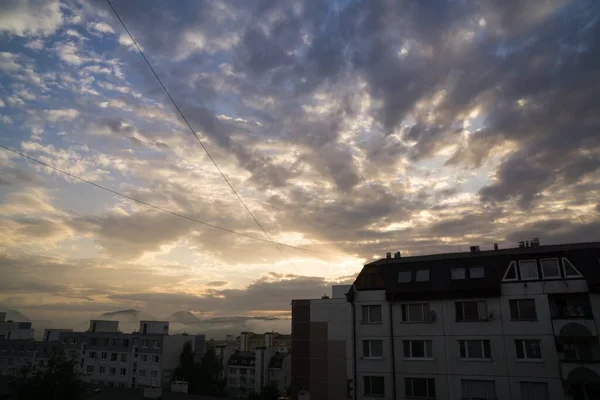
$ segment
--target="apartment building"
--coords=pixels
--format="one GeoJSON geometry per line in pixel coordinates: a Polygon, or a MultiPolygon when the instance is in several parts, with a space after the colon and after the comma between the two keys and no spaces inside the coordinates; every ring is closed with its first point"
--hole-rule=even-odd
{"type": "Polygon", "coordinates": [[[583,400],[600,399],[600,349],[598,338],[600,319],[600,243],[587,243],[543,246],[535,239],[529,243],[522,243],[516,248],[483,251],[473,246],[469,252],[410,257],[403,257],[398,253],[365,265],[347,295],[352,311],[351,325],[353,354],[352,378],[355,383],[354,399],[382,398],[386,399],[495,400],[583,400]]]}
{"type": "Polygon", "coordinates": [[[291,384],[291,353],[276,353],[271,359],[268,365],[268,375],[269,383],[277,387],[280,394],[286,394],[291,384]]]}
{"type": "Polygon", "coordinates": [[[19,340],[32,339],[34,335],[34,329],[32,329],[32,322],[6,321],[6,312],[0,312],[0,339],[15,340],[19,340]]]}
{"type": "Polygon", "coordinates": [[[319,299],[304,299],[292,300],[292,344],[291,367],[292,376],[291,389],[293,398],[308,397],[312,400],[338,400],[347,399],[352,391],[352,353],[351,308],[346,296],[347,292],[352,289],[350,285],[333,285],[332,290],[332,295],[319,299]]]}
{"type": "Polygon", "coordinates": [[[263,334],[259,334],[252,332],[242,332],[240,336],[236,340],[237,346],[240,351],[253,351],[258,348],[263,347],[275,348],[279,352],[291,352],[291,335],[287,335],[276,332],[268,332],[263,334]]]}

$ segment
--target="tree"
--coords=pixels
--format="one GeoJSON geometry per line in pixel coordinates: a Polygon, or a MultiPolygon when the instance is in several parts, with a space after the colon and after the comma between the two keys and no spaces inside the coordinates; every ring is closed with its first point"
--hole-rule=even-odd
{"type": "Polygon", "coordinates": [[[212,348],[208,348],[204,355],[203,355],[199,364],[196,377],[198,385],[198,394],[214,396],[219,396],[224,394],[225,390],[225,381],[221,377],[223,369],[221,359],[216,354],[215,350],[212,348]]]}
{"type": "Polygon", "coordinates": [[[51,355],[47,366],[41,367],[30,364],[22,367],[17,370],[17,380],[12,384],[12,388],[15,400],[78,400],[82,399],[85,388],[77,370],[77,366],[76,361],[65,356],[64,352],[56,352],[51,355]]]}
{"type": "Polygon", "coordinates": [[[188,389],[189,393],[194,394],[217,396],[223,395],[225,391],[225,381],[221,379],[222,367],[221,360],[217,357],[213,348],[208,348],[202,357],[200,363],[194,363],[194,356],[191,342],[187,342],[184,347],[180,356],[180,365],[175,371],[175,379],[188,382],[188,389]]]}
{"type": "Polygon", "coordinates": [[[260,397],[261,400],[277,400],[280,396],[279,390],[276,384],[271,383],[264,386],[261,392],[260,397]]]}

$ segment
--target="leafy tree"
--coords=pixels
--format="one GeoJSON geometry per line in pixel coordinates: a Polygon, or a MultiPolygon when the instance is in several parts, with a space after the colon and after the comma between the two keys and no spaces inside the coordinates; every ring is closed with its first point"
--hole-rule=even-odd
{"type": "Polygon", "coordinates": [[[260,396],[260,400],[277,400],[280,396],[279,390],[277,386],[277,385],[271,383],[266,385],[265,385],[262,390],[260,396]]]}
{"type": "Polygon", "coordinates": [[[77,370],[77,365],[75,360],[65,356],[64,352],[56,352],[51,355],[47,366],[41,367],[34,365],[28,365],[21,367],[17,370],[16,381],[11,384],[15,400],[78,400],[82,399],[85,388],[77,370]]]}
{"type": "Polygon", "coordinates": [[[221,379],[222,367],[221,361],[216,355],[215,350],[210,347],[202,357],[200,363],[194,363],[194,355],[191,342],[187,342],[184,346],[183,350],[180,356],[180,365],[175,371],[175,379],[188,382],[188,389],[189,393],[194,394],[217,396],[223,395],[225,391],[225,381],[221,379]]]}
{"type": "Polygon", "coordinates": [[[198,384],[198,394],[214,396],[219,396],[224,394],[225,390],[225,381],[221,377],[223,370],[222,363],[220,359],[213,348],[208,348],[198,365],[197,374],[195,378],[198,384]]]}

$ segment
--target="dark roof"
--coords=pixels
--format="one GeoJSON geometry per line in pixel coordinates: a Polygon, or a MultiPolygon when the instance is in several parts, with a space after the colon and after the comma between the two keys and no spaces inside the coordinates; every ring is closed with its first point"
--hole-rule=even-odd
{"type": "Polygon", "coordinates": [[[254,366],[255,360],[255,353],[248,351],[240,351],[235,353],[229,358],[228,365],[233,366],[254,366]]]}
{"type": "Polygon", "coordinates": [[[427,255],[401,258],[382,259],[365,265],[353,284],[357,290],[369,290],[386,289],[388,299],[399,300],[404,299],[499,296],[501,291],[501,282],[505,272],[511,261],[561,257],[567,257],[587,279],[591,291],[600,291],[600,242],[569,244],[472,252],[427,255]],[[485,278],[451,280],[450,275],[451,268],[485,267],[485,278]],[[414,282],[415,271],[429,268],[429,282],[414,282]],[[412,283],[398,283],[398,274],[401,270],[412,272],[412,283]]]}
{"type": "Polygon", "coordinates": [[[282,368],[282,366],[284,359],[291,355],[288,353],[276,353],[271,359],[269,364],[269,368],[282,368]]]}

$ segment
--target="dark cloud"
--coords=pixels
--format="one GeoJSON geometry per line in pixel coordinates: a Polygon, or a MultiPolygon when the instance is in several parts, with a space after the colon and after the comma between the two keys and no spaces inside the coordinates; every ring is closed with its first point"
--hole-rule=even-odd
{"type": "Polygon", "coordinates": [[[207,284],[205,285],[212,287],[220,287],[225,286],[229,283],[226,281],[210,281],[212,282],[207,282],[207,284]]]}

